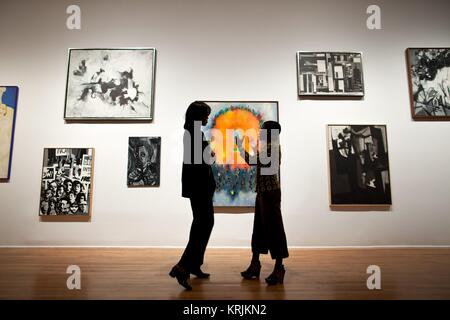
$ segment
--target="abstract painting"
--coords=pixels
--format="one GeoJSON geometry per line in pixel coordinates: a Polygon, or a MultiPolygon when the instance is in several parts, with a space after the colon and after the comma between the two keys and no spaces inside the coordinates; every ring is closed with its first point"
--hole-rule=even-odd
{"type": "Polygon", "coordinates": [[[216,160],[212,167],[217,186],[214,198],[214,205],[218,207],[251,207],[255,205],[256,192],[256,167],[247,165],[241,156],[234,139],[233,132],[249,133],[248,139],[257,140],[260,128],[264,121],[273,120],[278,121],[278,102],[242,102],[220,101],[205,101],[211,108],[211,113],[206,126],[205,135],[206,139],[210,141],[216,160]],[[220,140],[216,135],[221,135],[220,140]]]}
{"type": "Polygon", "coordinates": [[[364,96],[364,88],[362,62],[362,54],[354,52],[305,52],[299,51],[297,55],[298,96],[319,96],[323,95],[330,96],[364,96]]]}
{"type": "Polygon", "coordinates": [[[328,125],[328,137],[329,157],[331,206],[346,205],[376,206],[391,205],[391,189],[386,126],[382,125],[328,125]]]}
{"type": "Polygon", "coordinates": [[[140,49],[116,48],[118,49],[70,49],[67,78],[65,109],[64,118],[68,120],[151,120],[153,113],[153,104],[156,50],[152,48],[140,49]]]}
{"type": "Polygon", "coordinates": [[[39,216],[68,216],[73,215],[90,216],[91,207],[93,171],[94,149],[90,148],[45,148],[44,152],[41,188],[39,216]]]}
{"type": "Polygon", "coordinates": [[[418,120],[450,120],[450,48],[411,48],[407,49],[407,56],[409,79],[409,84],[411,96],[411,110],[413,119],[418,120]]]}
{"type": "Polygon", "coordinates": [[[129,137],[128,156],[127,186],[159,186],[160,182],[160,161],[161,139],[160,137],[129,137]]]}
{"type": "Polygon", "coordinates": [[[10,176],[11,167],[12,151],[17,105],[18,87],[14,86],[0,86],[0,180],[9,180],[10,176]]]}

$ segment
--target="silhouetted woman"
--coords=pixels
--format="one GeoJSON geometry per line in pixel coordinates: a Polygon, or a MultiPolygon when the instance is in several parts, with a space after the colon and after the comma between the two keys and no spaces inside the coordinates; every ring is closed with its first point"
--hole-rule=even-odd
{"type": "Polygon", "coordinates": [[[261,266],[259,259],[260,254],[267,254],[269,250],[272,258],[276,261],[273,272],[265,279],[268,285],[275,285],[284,281],[285,269],[283,263],[283,258],[289,257],[286,237],[283,224],[281,210],[281,193],[278,175],[281,156],[279,141],[279,134],[281,130],[280,124],[275,121],[267,121],[263,123],[258,146],[253,157],[242,147],[242,140],[235,138],[240,151],[249,165],[256,165],[256,190],[257,194],[256,198],[253,231],[251,243],[253,256],[249,267],[244,271],[240,273],[244,279],[258,279],[260,274],[261,266]],[[278,153],[277,157],[273,156],[275,152],[278,153]]]}
{"type": "Polygon", "coordinates": [[[208,278],[210,274],[202,272],[200,267],[203,263],[204,255],[214,223],[213,197],[216,186],[211,167],[213,156],[209,144],[205,139],[201,126],[206,125],[211,109],[206,103],[196,101],[189,106],[186,112],[184,128],[185,130],[183,139],[184,147],[184,152],[182,172],[182,196],[190,199],[191,206],[193,214],[193,219],[190,231],[189,240],[184,252],[178,264],[173,267],[169,274],[171,277],[175,277],[180,284],[188,290],[192,289],[188,281],[190,274],[194,274],[199,278],[208,278]]]}

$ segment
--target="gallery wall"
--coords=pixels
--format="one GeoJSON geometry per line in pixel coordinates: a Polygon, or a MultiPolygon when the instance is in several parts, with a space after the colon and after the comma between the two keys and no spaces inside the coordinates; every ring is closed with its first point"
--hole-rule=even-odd
{"type": "MultiPolygon", "coordinates": [[[[182,126],[186,107],[194,100],[279,100],[279,114],[282,130],[283,161],[281,169],[282,209],[289,246],[450,245],[450,122],[418,122],[411,119],[405,52],[406,47],[450,46],[449,0],[412,1],[310,0],[239,0],[69,1],[46,0],[36,1],[2,1],[0,13],[0,84],[20,86],[10,182],[0,184],[0,245],[141,246],[185,246],[192,216],[189,201],[181,197],[182,126]],[[71,47],[156,47],[157,56],[154,120],[150,123],[66,123],[63,119],[67,61],[67,50],[71,47]],[[386,124],[389,144],[393,204],[389,210],[331,210],[329,206],[326,124],[386,124]],[[95,165],[91,222],[43,222],[38,216],[43,147],[95,147],[95,165]],[[363,51],[365,97],[361,100],[298,100],[295,55],[299,51],[363,51]],[[160,188],[127,188],[127,145],[129,136],[158,136],[162,138],[161,179],[160,188]],[[66,7],[71,4],[81,5],[82,30],[66,29],[66,7]],[[366,9],[371,3],[381,6],[382,30],[368,30],[366,9]]],[[[210,242],[212,246],[249,246],[253,217],[251,213],[220,213],[215,216],[215,225],[210,242]]]]}

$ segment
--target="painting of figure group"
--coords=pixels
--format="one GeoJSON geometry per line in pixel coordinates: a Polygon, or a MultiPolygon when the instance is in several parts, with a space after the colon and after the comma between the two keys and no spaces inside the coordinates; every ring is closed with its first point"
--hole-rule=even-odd
{"type": "Polygon", "coordinates": [[[89,205],[91,196],[91,180],[93,149],[62,149],[55,148],[44,150],[44,163],[41,186],[40,209],[40,215],[89,215],[90,211],[89,205]]]}

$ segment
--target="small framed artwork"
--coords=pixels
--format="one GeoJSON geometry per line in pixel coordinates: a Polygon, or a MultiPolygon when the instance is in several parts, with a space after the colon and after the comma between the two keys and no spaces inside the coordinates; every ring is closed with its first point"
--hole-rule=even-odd
{"type": "Polygon", "coordinates": [[[364,97],[364,88],[362,58],[362,53],[358,52],[313,52],[299,51],[297,54],[297,64],[298,94],[300,97],[325,96],[360,97],[364,97]]]}
{"type": "Polygon", "coordinates": [[[66,121],[102,120],[119,120],[150,121],[153,117],[154,88],[156,61],[156,48],[115,48],[113,49],[69,49],[69,59],[68,64],[64,117],[66,121]]]}
{"type": "Polygon", "coordinates": [[[45,148],[44,151],[39,214],[41,216],[83,216],[90,217],[91,213],[94,153],[94,148],[45,148]]]}
{"type": "MultiPolygon", "coordinates": [[[[211,107],[211,113],[209,117],[205,132],[205,136],[207,140],[211,141],[211,147],[215,155],[215,163],[211,165],[216,183],[216,190],[214,195],[213,202],[215,207],[254,207],[256,196],[256,166],[249,166],[242,157],[234,141],[228,141],[235,138],[227,135],[227,131],[231,130],[235,133],[242,133],[250,135],[242,137],[247,140],[256,142],[259,137],[261,125],[266,121],[271,120],[278,121],[278,101],[202,101],[211,107]]],[[[246,150],[251,153],[251,149],[246,150]]]]}
{"type": "Polygon", "coordinates": [[[387,133],[385,125],[328,125],[328,139],[330,191],[330,206],[388,206],[392,205],[391,194],[390,167],[389,168],[387,133]]]}
{"type": "Polygon", "coordinates": [[[410,94],[412,118],[415,120],[450,120],[450,48],[409,48],[406,50],[408,73],[410,94]]]}
{"type": "Polygon", "coordinates": [[[160,167],[161,137],[130,137],[128,147],[128,158],[127,181],[127,186],[160,186],[160,167]]]}
{"type": "Polygon", "coordinates": [[[14,136],[15,122],[17,110],[18,86],[0,86],[0,181],[6,181],[10,179],[12,155],[14,136]]]}

